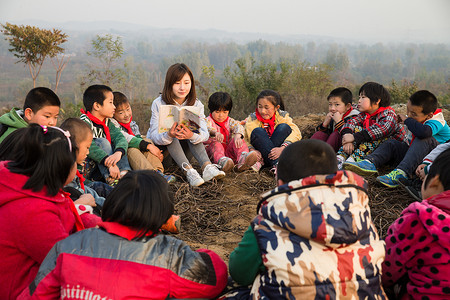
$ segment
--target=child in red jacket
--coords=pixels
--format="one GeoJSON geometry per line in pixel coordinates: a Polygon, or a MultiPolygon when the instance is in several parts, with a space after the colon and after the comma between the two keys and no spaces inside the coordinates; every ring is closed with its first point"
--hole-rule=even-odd
{"type": "Polygon", "coordinates": [[[71,199],[62,190],[63,186],[74,179],[76,171],[76,147],[68,132],[55,127],[49,127],[32,124],[29,127],[18,129],[9,135],[0,145],[0,161],[6,158],[10,160],[0,162],[0,240],[0,294],[2,299],[17,299],[21,293],[25,292],[37,273],[40,265],[49,251],[55,243],[65,238],[74,232],[84,228],[80,218],[71,199]]]}
{"type": "Polygon", "coordinates": [[[386,288],[396,285],[401,286],[400,295],[394,295],[399,299],[450,299],[450,293],[450,176],[450,150],[446,150],[435,160],[422,186],[422,193],[423,201],[410,204],[402,213],[400,217],[390,226],[386,240],[386,257],[382,267],[382,275],[383,283],[386,288]]]}

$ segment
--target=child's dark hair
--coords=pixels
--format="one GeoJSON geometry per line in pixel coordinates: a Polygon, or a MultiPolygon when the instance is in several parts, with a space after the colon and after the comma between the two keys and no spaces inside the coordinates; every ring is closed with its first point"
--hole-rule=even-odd
{"type": "Polygon", "coordinates": [[[185,74],[189,75],[191,82],[191,88],[185,99],[189,107],[195,104],[196,98],[195,81],[192,72],[186,64],[182,63],[177,63],[172,65],[168,69],[166,74],[165,81],[162,94],[162,100],[167,104],[175,104],[175,96],[173,92],[173,86],[176,82],[181,80],[185,74]]]}
{"type": "Polygon", "coordinates": [[[437,175],[439,175],[439,179],[442,184],[445,191],[450,189],[450,149],[448,149],[439,154],[438,156],[434,161],[430,168],[430,169],[424,183],[424,186],[427,187],[429,183],[429,181],[437,175]]]}
{"type": "Polygon", "coordinates": [[[59,98],[51,89],[44,87],[37,87],[29,91],[25,99],[23,110],[29,108],[35,113],[41,109],[46,106],[56,106],[60,107],[61,103],[59,98]]]}
{"type": "Polygon", "coordinates": [[[83,103],[85,107],[86,111],[92,111],[92,108],[95,102],[96,102],[101,105],[103,105],[103,103],[106,98],[105,94],[108,92],[113,92],[111,88],[105,85],[93,85],[88,87],[85,91],[83,95],[83,103]]]}
{"type": "Polygon", "coordinates": [[[337,163],[336,154],[332,147],[326,143],[319,140],[310,139],[298,141],[286,147],[281,154],[279,160],[277,167],[277,178],[282,180],[285,183],[314,175],[335,173],[337,170],[337,163]]]}
{"type": "Polygon", "coordinates": [[[363,95],[369,98],[371,103],[371,104],[375,104],[380,98],[379,107],[386,107],[390,105],[391,101],[391,97],[389,93],[386,88],[382,85],[374,82],[366,82],[359,90],[359,95],[363,95]]]}
{"type": "Polygon", "coordinates": [[[85,122],[78,118],[69,118],[65,120],[64,120],[60,127],[60,128],[69,132],[75,141],[77,145],[78,145],[89,137],[89,135],[92,135],[92,130],[89,125],[89,124],[85,122]]]}
{"type": "Polygon", "coordinates": [[[330,100],[330,98],[335,97],[339,97],[345,105],[348,104],[352,104],[352,100],[353,96],[351,91],[348,89],[344,87],[339,87],[331,91],[327,98],[327,100],[330,100]]]}
{"type": "Polygon", "coordinates": [[[120,105],[126,104],[129,104],[130,102],[129,100],[123,93],[115,91],[114,93],[113,91],[114,100],[113,98],[113,103],[117,109],[120,105]]]}
{"type": "Polygon", "coordinates": [[[102,212],[102,221],[115,222],[132,228],[139,231],[139,238],[144,236],[150,231],[157,234],[160,228],[170,217],[173,213],[174,207],[168,192],[168,185],[165,179],[154,171],[146,170],[141,170],[137,171],[130,171],[121,179],[117,185],[107,197],[104,204],[102,212]]]}
{"type": "Polygon", "coordinates": [[[30,177],[22,188],[25,189],[30,189],[36,192],[41,190],[46,187],[48,196],[55,196],[64,185],[75,162],[78,149],[74,143],[73,139],[66,136],[59,128],[53,127],[44,128],[37,124],[30,124],[29,127],[18,129],[6,137],[4,141],[0,144],[0,158],[11,160],[6,167],[13,173],[22,174],[30,177]]]}
{"type": "Polygon", "coordinates": [[[233,105],[231,96],[227,93],[225,92],[214,92],[209,98],[208,102],[208,106],[210,113],[214,112],[215,111],[222,110],[231,112],[232,107],[233,105]]]}
{"type": "Polygon", "coordinates": [[[422,112],[425,114],[433,113],[437,110],[438,103],[437,99],[434,94],[426,90],[420,90],[411,95],[409,99],[412,105],[422,107],[422,112]]]}
{"type": "Polygon", "coordinates": [[[278,109],[283,110],[285,110],[284,102],[283,101],[281,95],[277,92],[273,90],[268,90],[270,89],[261,91],[257,97],[256,101],[256,105],[258,105],[258,101],[263,98],[267,99],[270,103],[271,102],[276,108],[279,104],[280,108],[278,109]]]}

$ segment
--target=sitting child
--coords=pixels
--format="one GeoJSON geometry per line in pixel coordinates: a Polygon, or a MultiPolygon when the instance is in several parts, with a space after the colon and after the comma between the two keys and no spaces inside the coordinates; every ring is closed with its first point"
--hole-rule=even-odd
{"type": "MultiPolygon", "coordinates": [[[[335,152],[327,143],[317,140],[305,140],[294,143],[286,148],[281,155],[277,168],[277,178],[278,188],[264,194],[258,205],[258,214],[251,224],[238,246],[230,255],[229,265],[232,278],[241,285],[253,284],[250,294],[251,299],[324,299],[355,298],[386,299],[381,284],[381,264],[385,255],[384,242],[380,240],[370,215],[369,200],[366,181],[356,174],[346,171],[337,171],[335,152]]],[[[229,292],[227,298],[239,297],[235,293],[229,292]]],[[[236,293],[245,294],[242,290],[236,293]]]]}
{"type": "Polygon", "coordinates": [[[0,161],[0,168],[0,271],[0,299],[17,299],[26,293],[48,251],[59,241],[76,231],[85,229],[71,199],[62,190],[63,186],[74,179],[76,170],[75,158],[76,154],[76,147],[69,134],[56,127],[41,126],[37,124],[31,124],[25,128],[19,128],[7,136],[0,145],[0,160],[7,156],[10,161],[0,161]]]}
{"type": "Polygon", "coordinates": [[[342,146],[337,153],[338,164],[338,168],[342,169],[344,161],[359,161],[363,159],[377,148],[379,144],[389,138],[401,141],[407,141],[405,128],[397,122],[397,116],[394,110],[389,106],[391,99],[389,92],[380,84],[373,82],[367,82],[360,88],[359,92],[358,109],[361,113],[348,120],[343,127],[341,131],[342,139],[342,146]]]}
{"type": "Polygon", "coordinates": [[[165,178],[167,182],[172,183],[176,181],[175,175],[164,175],[164,168],[162,164],[163,156],[161,150],[153,144],[150,140],[142,138],[138,126],[135,121],[132,120],[132,110],[128,99],[122,92],[114,92],[114,104],[116,108],[113,119],[110,119],[117,127],[121,129],[122,133],[128,142],[128,159],[130,166],[133,170],[154,170],[159,174],[165,178]]]}
{"type": "Polygon", "coordinates": [[[260,152],[265,166],[270,167],[273,173],[275,170],[278,159],[282,152],[288,145],[301,139],[302,137],[299,129],[285,110],[284,112],[284,103],[279,93],[272,90],[264,90],[257,96],[256,103],[256,110],[245,119],[245,140],[251,150],[255,149],[260,152]]]}
{"type": "Polygon", "coordinates": [[[386,288],[399,285],[395,290],[400,290],[400,295],[395,295],[395,299],[450,299],[450,256],[449,252],[450,246],[450,150],[446,150],[436,158],[422,186],[422,193],[423,201],[410,204],[402,213],[400,217],[390,226],[386,239],[386,258],[383,264],[382,282],[386,288]]]}
{"type": "Polygon", "coordinates": [[[44,126],[56,126],[58,115],[59,117],[60,101],[58,97],[51,89],[44,87],[37,87],[30,90],[25,99],[23,110],[16,108],[12,108],[11,111],[0,116],[0,143],[12,132],[19,128],[27,127],[29,124],[34,123],[44,126]]]}
{"type": "Polygon", "coordinates": [[[360,112],[352,107],[352,94],[349,89],[342,87],[338,87],[330,92],[329,96],[327,98],[329,105],[329,112],[326,116],[324,121],[316,128],[316,131],[311,138],[321,140],[326,142],[337,152],[342,145],[342,139],[340,132],[346,120],[360,113],[360,112]]]}
{"type": "Polygon", "coordinates": [[[399,115],[402,121],[412,133],[413,139],[410,145],[403,141],[390,139],[382,143],[370,154],[363,160],[359,162],[344,162],[344,168],[351,170],[361,175],[372,174],[377,173],[377,169],[386,164],[391,163],[397,166],[393,171],[386,175],[377,177],[377,181],[386,186],[391,188],[399,186],[399,180],[406,179],[414,174],[414,172],[425,156],[440,143],[445,142],[450,139],[450,129],[443,117],[442,111],[437,108],[438,103],[436,97],[428,91],[423,90],[415,93],[411,96],[407,104],[407,111],[408,117],[404,115],[399,115]]]}
{"type": "Polygon", "coordinates": [[[123,177],[106,199],[99,228],[87,229],[56,244],[50,251],[43,263],[30,289],[35,298],[44,297],[65,299],[75,289],[84,300],[83,293],[93,295],[92,299],[123,299],[214,298],[222,291],[227,282],[227,267],[220,257],[210,250],[201,249],[194,251],[182,241],[159,233],[161,225],[171,216],[174,208],[168,193],[168,183],[154,171],[142,170],[140,171],[131,171],[123,177]]]}
{"type": "MultiPolygon", "coordinates": [[[[81,110],[82,114],[79,118],[89,124],[93,133],[93,138],[88,157],[95,163],[103,178],[109,184],[114,185],[127,171],[131,169],[126,156],[128,147],[128,142],[118,128],[109,120],[114,116],[115,107],[113,103],[113,92],[108,86],[102,85],[92,85],[86,89],[83,95],[83,103],[86,110],[81,110]]],[[[87,175],[92,176],[92,173],[87,175]]]]}
{"type": "Polygon", "coordinates": [[[207,126],[211,137],[204,143],[209,157],[212,162],[219,165],[224,172],[228,172],[236,165],[238,171],[243,171],[248,169],[255,164],[258,159],[257,153],[253,151],[249,151],[248,147],[244,141],[244,129],[240,122],[228,117],[233,105],[231,96],[227,93],[223,92],[216,92],[209,97],[208,106],[210,114],[207,118],[207,126]]]}

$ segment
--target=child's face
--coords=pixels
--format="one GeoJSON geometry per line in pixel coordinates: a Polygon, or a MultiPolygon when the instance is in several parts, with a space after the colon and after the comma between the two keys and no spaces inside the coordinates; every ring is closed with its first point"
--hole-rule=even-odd
{"type": "Polygon", "coordinates": [[[34,123],[38,124],[42,126],[56,126],[60,108],[59,106],[44,106],[36,112],[34,112],[29,108],[25,109],[24,116],[25,121],[30,124],[34,123]]]}
{"type": "Polygon", "coordinates": [[[103,101],[103,105],[98,105],[97,108],[97,112],[101,117],[106,118],[111,118],[114,116],[115,108],[115,107],[113,103],[113,93],[109,91],[105,93],[105,100],[103,101]]]}
{"type": "Polygon", "coordinates": [[[410,101],[408,101],[407,106],[407,113],[408,117],[410,117],[419,122],[422,123],[429,119],[431,114],[425,115],[423,112],[423,108],[420,106],[412,105],[410,101]]]}
{"type": "Polygon", "coordinates": [[[186,97],[189,93],[191,89],[191,85],[192,85],[191,79],[188,73],[186,73],[182,78],[181,80],[177,81],[173,84],[172,90],[175,97],[175,99],[174,100],[180,104],[184,102],[186,97]]]}
{"type": "Polygon", "coordinates": [[[328,99],[329,105],[329,112],[334,113],[339,112],[340,114],[344,114],[351,106],[351,104],[346,104],[343,102],[341,97],[330,97],[329,101],[328,99]]]}
{"type": "Polygon", "coordinates": [[[257,105],[257,109],[259,113],[263,118],[267,120],[272,118],[272,117],[279,108],[279,105],[275,107],[270,101],[265,98],[260,98],[258,101],[257,105]]]}
{"type": "Polygon", "coordinates": [[[369,98],[362,93],[359,95],[358,106],[358,110],[361,112],[365,112],[371,114],[376,111],[379,107],[380,100],[376,101],[378,102],[374,104],[370,102],[370,98],[369,98]]]}
{"type": "Polygon", "coordinates": [[[84,162],[86,158],[89,153],[89,149],[91,145],[93,138],[93,137],[92,133],[89,133],[86,139],[85,139],[79,143],[78,148],[79,148],[78,153],[76,159],[76,163],[80,165],[82,165],[84,162]]]}
{"type": "Polygon", "coordinates": [[[216,110],[211,113],[213,119],[218,122],[224,122],[227,118],[229,114],[229,111],[227,110],[216,110]]]}
{"type": "Polygon", "coordinates": [[[131,121],[132,115],[132,111],[131,107],[129,103],[125,103],[120,105],[116,108],[114,115],[114,119],[121,123],[128,123],[131,121]]]}

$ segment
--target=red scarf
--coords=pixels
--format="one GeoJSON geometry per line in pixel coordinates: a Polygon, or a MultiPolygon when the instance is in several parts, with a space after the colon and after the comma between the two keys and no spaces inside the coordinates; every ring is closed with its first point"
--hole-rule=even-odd
{"type": "Polygon", "coordinates": [[[74,203],[70,198],[69,195],[71,194],[64,192],[63,193],[67,200],[69,204],[70,209],[74,215],[75,219],[75,226],[76,230],[75,232],[81,231],[81,230],[85,229],[85,227],[79,215],[74,203]]]}
{"type": "MultiPolygon", "coordinates": [[[[121,224],[116,222],[111,222],[103,221],[98,224],[99,227],[104,229],[109,233],[120,236],[130,241],[139,236],[141,232],[132,228],[121,224]]],[[[145,236],[154,236],[153,232],[149,231],[145,236]]]]}
{"type": "Polygon", "coordinates": [[[109,128],[106,124],[106,117],[103,121],[103,122],[91,114],[92,113],[88,111],[86,112],[82,109],[80,109],[81,113],[85,114],[92,122],[103,127],[106,137],[106,138],[111,144],[111,138],[109,128]]]}
{"type": "Polygon", "coordinates": [[[220,127],[220,133],[224,135],[224,138],[222,143],[225,147],[228,140],[229,135],[229,131],[225,125],[229,119],[229,116],[227,117],[225,121],[221,122],[216,121],[212,116],[212,114],[210,114],[211,119],[220,127]]]}
{"type": "Polygon", "coordinates": [[[134,136],[135,136],[135,135],[132,130],[130,125],[132,120],[132,117],[131,117],[129,122],[127,123],[122,123],[118,121],[118,122],[122,127],[126,129],[128,133],[134,136]]]}
{"type": "Polygon", "coordinates": [[[370,114],[366,112],[364,113],[365,115],[365,119],[363,123],[364,130],[365,129],[367,129],[377,121],[370,118],[388,109],[392,110],[393,109],[389,106],[387,107],[379,107],[376,111],[371,114],[370,114]]]}
{"type": "Polygon", "coordinates": [[[76,176],[79,178],[80,184],[81,189],[84,191],[84,184],[85,178],[81,175],[79,171],[77,169],[76,173],[76,176]]]}
{"type": "Polygon", "coordinates": [[[264,119],[260,114],[257,108],[256,110],[256,116],[259,121],[263,123],[264,127],[268,133],[269,137],[273,134],[275,127],[275,121],[276,111],[270,119],[264,119]]]}

